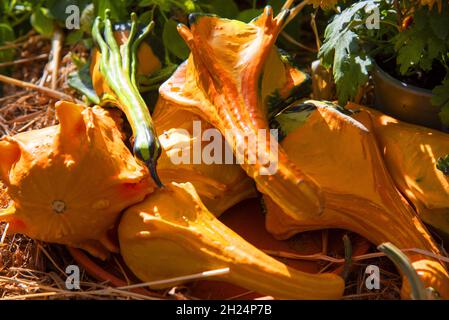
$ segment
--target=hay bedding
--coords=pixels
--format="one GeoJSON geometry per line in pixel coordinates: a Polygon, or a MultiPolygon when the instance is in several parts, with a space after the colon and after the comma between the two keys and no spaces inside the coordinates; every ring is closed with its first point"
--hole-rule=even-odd
{"type": "MultiPolygon", "coordinates": [[[[89,268],[91,276],[81,266],[80,279],[81,289],[72,291],[66,289],[65,282],[67,278],[65,267],[77,263],[67,249],[63,246],[33,241],[25,236],[8,234],[7,224],[0,224],[0,299],[65,299],[69,298],[82,299],[197,299],[190,292],[191,286],[177,287],[161,292],[154,292],[141,288],[129,290],[129,288],[117,289],[117,285],[125,285],[138,282],[127,270],[119,256],[113,256],[104,262],[95,260],[97,271],[104,269],[109,273],[110,282],[94,278],[96,272],[89,268]]],[[[17,48],[18,55],[16,61],[12,66],[12,77],[28,83],[46,87],[72,96],[77,95],[67,84],[67,76],[75,68],[72,58],[74,54],[80,58],[86,58],[89,54],[83,46],[63,47],[61,56],[55,58],[51,51],[51,42],[32,32],[14,43],[17,48]],[[58,64],[57,81],[52,83],[53,65],[58,64]]],[[[5,84],[3,94],[0,98],[0,136],[16,134],[28,130],[37,129],[56,124],[53,106],[56,100],[45,93],[16,86],[5,84]]],[[[374,254],[373,259],[368,255],[366,259],[358,260],[354,256],[347,284],[345,299],[398,299],[400,290],[401,280],[393,265],[384,257],[374,254]],[[381,267],[381,289],[371,293],[365,286],[365,269],[368,264],[375,264],[381,267]]],[[[343,258],[342,252],[329,252],[325,251],[315,258],[322,271],[342,266],[341,262],[333,262],[332,258],[343,258]]],[[[6,207],[9,203],[5,187],[0,183],[0,207],[6,207]]],[[[309,236],[305,234],[291,240],[292,245],[300,243],[309,236]]],[[[250,298],[250,291],[228,299],[250,298]]],[[[278,259],[288,261],[281,254],[277,254],[278,259]]],[[[323,243],[323,248],[328,246],[323,243]]],[[[372,253],[376,250],[371,248],[372,253]]]]}

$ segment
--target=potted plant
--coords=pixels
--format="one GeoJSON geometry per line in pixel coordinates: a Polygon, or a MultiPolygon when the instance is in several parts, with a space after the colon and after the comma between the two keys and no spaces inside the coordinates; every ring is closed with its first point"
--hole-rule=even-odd
{"type": "Polygon", "coordinates": [[[326,28],[324,41],[318,55],[324,66],[332,68],[339,103],[343,105],[350,100],[359,100],[371,74],[374,83],[376,107],[402,120],[435,128],[449,127],[449,3],[445,0],[367,0],[354,2],[335,16],[326,28]]]}

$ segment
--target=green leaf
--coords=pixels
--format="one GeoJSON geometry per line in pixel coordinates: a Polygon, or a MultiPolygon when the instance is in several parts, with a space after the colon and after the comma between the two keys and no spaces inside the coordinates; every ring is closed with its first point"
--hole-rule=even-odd
{"type": "Polygon", "coordinates": [[[89,34],[91,33],[92,28],[95,17],[95,9],[94,5],[90,2],[83,10],[81,14],[80,21],[80,29],[89,34]]]}
{"type": "Polygon", "coordinates": [[[65,39],[65,43],[68,45],[72,45],[77,43],[82,40],[84,33],[82,30],[77,30],[70,32],[65,39]]]}
{"type": "Polygon", "coordinates": [[[444,125],[449,126],[449,77],[442,82],[442,84],[434,88],[432,92],[433,94],[432,99],[431,101],[434,106],[438,106],[442,109],[441,110],[439,114],[441,120],[444,125]]]}
{"type": "Polygon", "coordinates": [[[372,59],[365,53],[365,49],[362,46],[358,32],[362,33],[368,31],[364,23],[366,14],[364,8],[371,6],[378,5],[379,1],[374,0],[372,1],[361,1],[352,5],[339,14],[335,16],[325,31],[325,40],[318,55],[324,66],[328,68],[332,67],[334,78],[336,85],[338,99],[340,104],[344,105],[356,96],[358,89],[368,81],[368,75],[372,65],[372,59]]]}
{"type": "Polygon", "coordinates": [[[363,50],[360,50],[358,43],[358,36],[353,32],[345,32],[335,48],[335,59],[333,72],[337,90],[338,100],[341,105],[346,105],[347,101],[352,100],[356,95],[359,88],[367,82],[372,65],[371,59],[364,54],[363,50]]]}
{"type": "Polygon", "coordinates": [[[95,104],[100,104],[100,99],[97,95],[93,87],[92,80],[90,74],[90,63],[86,63],[77,71],[69,74],[68,81],[68,85],[86,96],[88,100],[95,104]]]}
{"type": "MultiPolygon", "coordinates": [[[[4,45],[7,42],[12,41],[16,38],[15,37],[14,31],[11,26],[5,23],[0,23],[0,45],[4,45]]],[[[10,61],[13,59],[14,55],[14,49],[9,49],[7,50],[0,50],[0,62],[10,61]]]]}
{"type": "Polygon", "coordinates": [[[50,37],[52,36],[54,29],[54,23],[53,19],[49,17],[47,9],[43,8],[40,7],[35,10],[31,16],[31,24],[36,31],[45,37],[51,38],[50,37]]]}
{"type": "Polygon", "coordinates": [[[140,0],[138,4],[139,7],[148,7],[157,6],[161,11],[166,13],[170,12],[174,8],[178,8],[182,9],[185,13],[189,13],[199,11],[199,5],[196,0],[140,0]]]}
{"type": "Polygon", "coordinates": [[[8,1],[0,1],[0,4],[1,12],[8,13],[10,12],[11,8],[10,2],[8,1]]]}
{"type": "Polygon", "coordinates": [[[411,39],[399,49],[397,56],[397,63],[400,67],[399,71],[402,74],[406,74],[409,70],[411,68],[415,66],[419,65],[422,56],[424,52],[425,46],[426,45],[425,38],[421,37],[415,37],[411,39]]]}
{"type": "Polygon", "coordinates": [[[234,0],[227,0],[225,5],[223,5],[223,0],[208,0],[206,1],[202,1],[203,6],[205,7],[208,13],[212,13],[217,15],[223,18],[233,19],[234,18],[239,14],[239,9],[234,0]]]}
{"type": "MultiPolygon", "coordinates": [[[[434,34],[439,38],[439,39],[444,40],[446,39],[449,33],[449,25],[448,10],[445,9],[441,14],[433,14],[429,22],[434,34]]],[[[436,10],[436,8],[433,9],[436,10]]]]}
{"type": "Polygon", "coordinates": [[[110,16],[111,20],[118,21],[128,20],[129,16],[128,11],[126,5],[126,1],[122,0],[94,0],[95,9],[96,11],[96,15],[102,17],[104,20],[105,16],[105,10],[108,9],[110,10],[110,16]]]}
{"type": "Polygon", "coordinates": [[[441,123],[445,126],[449,126],[449,106],[447,105],[444,105],[439,113],[439,117],[441,121],[441,123]]]}
{"type": "Polygon", "coordinates": [[[84,46],[88,49],[92,49],[94,47],[94,43],[92,38],[86,38],[88,39],[83,39],[82,42],[84,46]]]}
{"type": "Polygon", "coordinates": [[[440,170],[445,176],[449,176],[449,155],[444,156],[446,157],[440,157],[438,158],[436,166],[438,170],[440,170]]]}
{"type": "Polygon", "coordinates": [[[49,10],[49,14],[54,18],[60,21],[65,22],[69,14],[70,13],[66,13],[66,10],[69,6],[74,5],[78,7],[79,9],[80,15],[83,10],[91,1],[87,0],[47,0],[46,2],[46,6],[49,10]]]}
{"type": "Polygon", "coordinates": [[[158,90],[161,84],[169,78],[174,72],[179,65],[171,64],[152,74],[144,76],[140,76],[138,80],[139,86],[139,90],[142,94],[142,92],[147,92],[153,90],[158,90]]]}
{"type": "MultiPolygon", "coordinates": [[[[328,25],[325,30],[325,39],[318,55],[324,66],[328,68],[332,66],[337,60],[334,59],[335,52],[335,48],[344,34],[350,31],[358,25],[362,24],[363,19],[360,14],[366,6],[376,5],[379,1],[361,1],[349,7],[339,14],[335,15],[332,21],[328,25]]],[[[364,25],[362,27],[366,29],[364,25]]]]}
{"type": "MultiPolygon", "coordinates": [[[[197,10],[197,6],[194,0],[184,0],[183,5],[184,9],[187,13],[191,13],[197,10]]],[[[234,1],[230,0],[227,2],[227,6],[228,4],[228,2],[233,2],[234,1]]]]}
{"type": "Polygon", "coordinates": [[[139,15],[138,20],[139,24],[148,25],[153,19],[154,13],[152,10],[148,10],[139,15]]]}
{"type": "Polygon", "coordinates": [[[277,14],[279,13],[281,9],[284,4],[285,0],[269,0],[267,4],[271,6],[272,7],[275,14],[277,14]]]}
{"type": "Polygon", "coordinates": [[[139,7],[147,7],[155,4],[154,1],[155,0],[141,0],[138,4],[139,7]]]}
{"type": "Polygon", "coordinates": [[[166,12],[170,11],[172,4],[173,6],[173,1],[171,0],[141,0],[138,4],[139,7],[145,7],[154,6],[152,5],[158,6],[160,10],[166,12]]]}
{"type": "Polygon", "coordinates": [[[428,37],[427,42],[427,50],[425,54],[421,57],[420,65],[423,70],[429,71],[432,69],[434,60],[436,60],[440,58],[441,54],[442,54],[447,50],[444,41],[440,41],[435,37],[428,37]]]}
{"type": "Polygon", "coordinates": [[[278,129],[280,133],[280,141],[287,136],[292,132],[301,127],[306,123],[312,114],[316,111],[316,107],[312,104],[303,103],[305,104],[293,104],[284,110],[280,113],[271,121],[270,126],[271,128],[278,129]]]}
{"type": "Polygon", "coordinates": [[[442,84],[434,88],[433,91],[432,103],[433,105],[442,106],[440,107],[447,105],[449,106],[449,77],[442,82],[442,84]]]}
{"type": "Polygon", "coordinates": [[[405,74],[411,71],[431,71],[435,60],[441,60],[444,53],[449,51],[449,42],[445,40],[449,33],[449,20],[446,13],[440,15],[436,9],[430,12],[427,8],[421,8],[415,12],[413,24],[409,28],[404,31],[399,33],[393,40],[397,56],[397,63],[400,67],[400,73],[405,74]]]}
{"type": "Polygon", "coordinates": [[[261,9],[248,9],[243,11],[242,11],[237,15],[235,19],[238,20],[248,23],[249,22],[255,18],[262,14],[263,10],[261,9]]]}
{"type": "Polygon", "coordinates": [[[177,31],[177,25],[178,23],[171,19],[164,24],[163,33],[162,37],[164,45],[170,52],[180,59],[185,60],[188,56],[190,51],[188,47],[177,31]]]}

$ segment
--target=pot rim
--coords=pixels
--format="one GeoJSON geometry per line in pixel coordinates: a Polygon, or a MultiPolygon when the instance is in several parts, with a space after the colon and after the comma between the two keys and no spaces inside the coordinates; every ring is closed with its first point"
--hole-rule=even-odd
{"type": "Polygon", "coordinates": [[[432,90],[427,89],[408,84],[395,78],[382,69],[373,58],[373,63],[374,67],[373,72],[378,74],[380,77],[385,79],[392,85],[399,88],[415,92],[430,98],[433,96],[432,90]]]}

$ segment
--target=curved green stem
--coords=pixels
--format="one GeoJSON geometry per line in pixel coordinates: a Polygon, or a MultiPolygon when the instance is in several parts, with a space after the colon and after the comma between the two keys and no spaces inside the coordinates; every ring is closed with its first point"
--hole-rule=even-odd
{"type": "Polygon", "coordinates": [[[398,248],[391,243],[383,243],[377,247],[379,251],[383,252],[389,259],[391,259],[398,269],[402,272],[409,282],[411,287],[412,293],[412,299],[417,300],[428,300],[427,294],[423,284],[420,279],[416,271],[413,267],[410,261],[404,253],[398,248]]]}
{"type": "Polygon", "coordinates": [[[134,139],[133,151],[136,157],[143,161],[148,167],[153,179],[159,187],[163,186],[156,172],[156,164],[161,152],[161,146],[156,134],[148,107],[140,94],[137,84],[136,76],[137,72],[137,51],[144,38],[149,34],[155,24],[152,21],[136,38],[137,30],[137,18],[135,14],[131,14],[131,29],[127,40],[120,47],[115,39],[110,18],[110,13],[107,9],[104,22],[98,16],[94,23],[92,33],[93,39],[97,43],[101,53],[100,64],[100,71],[109,86],[116,96],[117,104],[125,114],[132,128],[134,139]]]}

